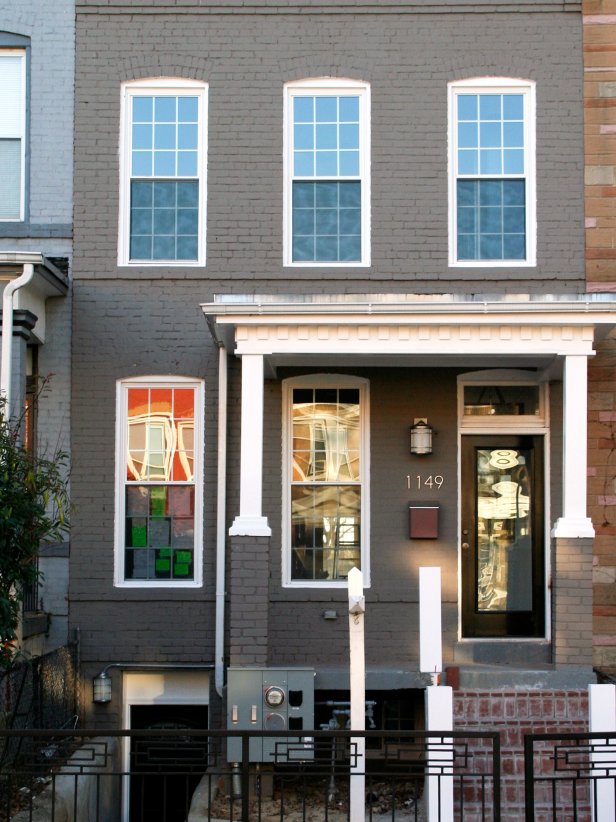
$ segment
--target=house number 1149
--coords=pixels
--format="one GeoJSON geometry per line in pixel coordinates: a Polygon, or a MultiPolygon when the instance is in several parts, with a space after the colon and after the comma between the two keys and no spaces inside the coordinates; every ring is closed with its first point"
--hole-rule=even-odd
{"type": "Polygon", "coordinates": [[[414,477],[408,475],[406,476],[407,482],[407,489],[415,488],[420,489],[424,487],[440,489],[444,481],[443,475],[417,475],[414,477]]]}

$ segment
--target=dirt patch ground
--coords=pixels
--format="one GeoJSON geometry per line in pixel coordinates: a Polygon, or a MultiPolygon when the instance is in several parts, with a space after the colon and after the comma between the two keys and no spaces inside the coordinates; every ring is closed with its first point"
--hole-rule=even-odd
{"type": "MultiPolygon", "coordinates": [[[[276,785],[271,796],[251,799],[250,818],[264,822],[334,822],[347,822],[349,811],[348,791],[340,790],[328,799],[328,785],[324,780],[321,784],[301,785],[276,785]]],[[[415,798],[415,788],[412,783],[404,783],[396,786],[396,792],[392,798],[391,786],[384,783],[372,783],[367,791],[366,806],[366,819],[370,822],[383,822],[394,820],[398,822],[421,822],[425,819],[421,801],[415,798]]],[[[226,822],[239,819],[241,815],[241,801],[232,800],[221,791],[211,805],[211,822],[226,822]]]]}

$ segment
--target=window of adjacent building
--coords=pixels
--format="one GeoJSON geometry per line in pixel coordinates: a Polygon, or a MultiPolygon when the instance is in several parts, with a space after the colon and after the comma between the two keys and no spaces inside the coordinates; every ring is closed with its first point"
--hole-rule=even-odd
{"type": "Polygon", "coordinates": [[[484,78],[450,84],[450,263],[457,265],[535,265],[535,116],[534,83],[498,78],[484,78]]]}
{"type": "Polygon", "coordinates": [[[25,201],[25,152],[26,130],[26,53],[24,49],[0,49],[0,221],[20,221],[24,219],[25,201]]]}
{"type": "Polygon", "coordinates": [[[207,86],[203,83],[185,80],[155,80],[125,84],[123,92],[121,168],[122,188],[120,234],[120,264],[175,265],[179,264],[196,265],[205,263],[205,203],[207,86]]]}
{"type": "Polygon", "coordinates": [[[369,85],[355,81],[320,79],[288,84],[285,89],[285,265],[369,265],[370,153],[370,136],[369,129],[370,107],[369,85]]]}
{"type": "Polygon", "coordinates": [[[137,585],[196,585],[201,583],[202,480],[203,420],[203,383],[187,379],[148,379],[120,382],[118,393],[118,488],[116,530],[117,552],[117,583],[137,585]]]}
{"type": "Polygon", "coordinates": [[[284,571],[285,583],[291,585],[344,585],[349,571],[355,566],[363,570],[365,583],[368,575],[367,559],[368,505],[367,497],[368,451],[366,446],[368,403],[368,385],[366,381],[329,375],[313,378],[294,378],[285,382],[285,408],[286,442],[284,471],[286,492],[284,522],[285,546],[284,571]]]}

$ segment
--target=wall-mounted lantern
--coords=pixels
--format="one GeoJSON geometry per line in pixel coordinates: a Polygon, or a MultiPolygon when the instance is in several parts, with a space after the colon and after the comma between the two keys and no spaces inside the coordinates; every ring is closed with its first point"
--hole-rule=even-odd
{"type": "Polygon", "coordinates": [[[93,702],[96,703],[102,704],[110,702],[112,697],[112,681],[104,669],[100,674],[93,678],[92,682],[93,688],[93,702]]]}
{"type": "Polygon", "coordinates": [[[415,418],[413,426],[410,429],[410,450],[412,454],[421,455],[432,453],[432,448],[433,428],[428,423],[427,418],[415,418]]]}

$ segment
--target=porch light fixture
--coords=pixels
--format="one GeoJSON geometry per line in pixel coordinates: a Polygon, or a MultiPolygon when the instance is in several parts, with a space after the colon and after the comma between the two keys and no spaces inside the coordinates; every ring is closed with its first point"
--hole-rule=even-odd
{"type": "Polygon", "coordinates": [[[102,704],[110,702],[112,697],[112,681],[104,669],[100,674],[93,678],[92,682],[93,686],[93,702],[96,703],[102,704]]]}
{"type": "Polygon", "coordinates": [[[427,418],[415,418],[413,426],[410,429],[410,450],[411,454],[422,455],[432,453],[432,448],[433,428],[428,423],[427,418]]]}

